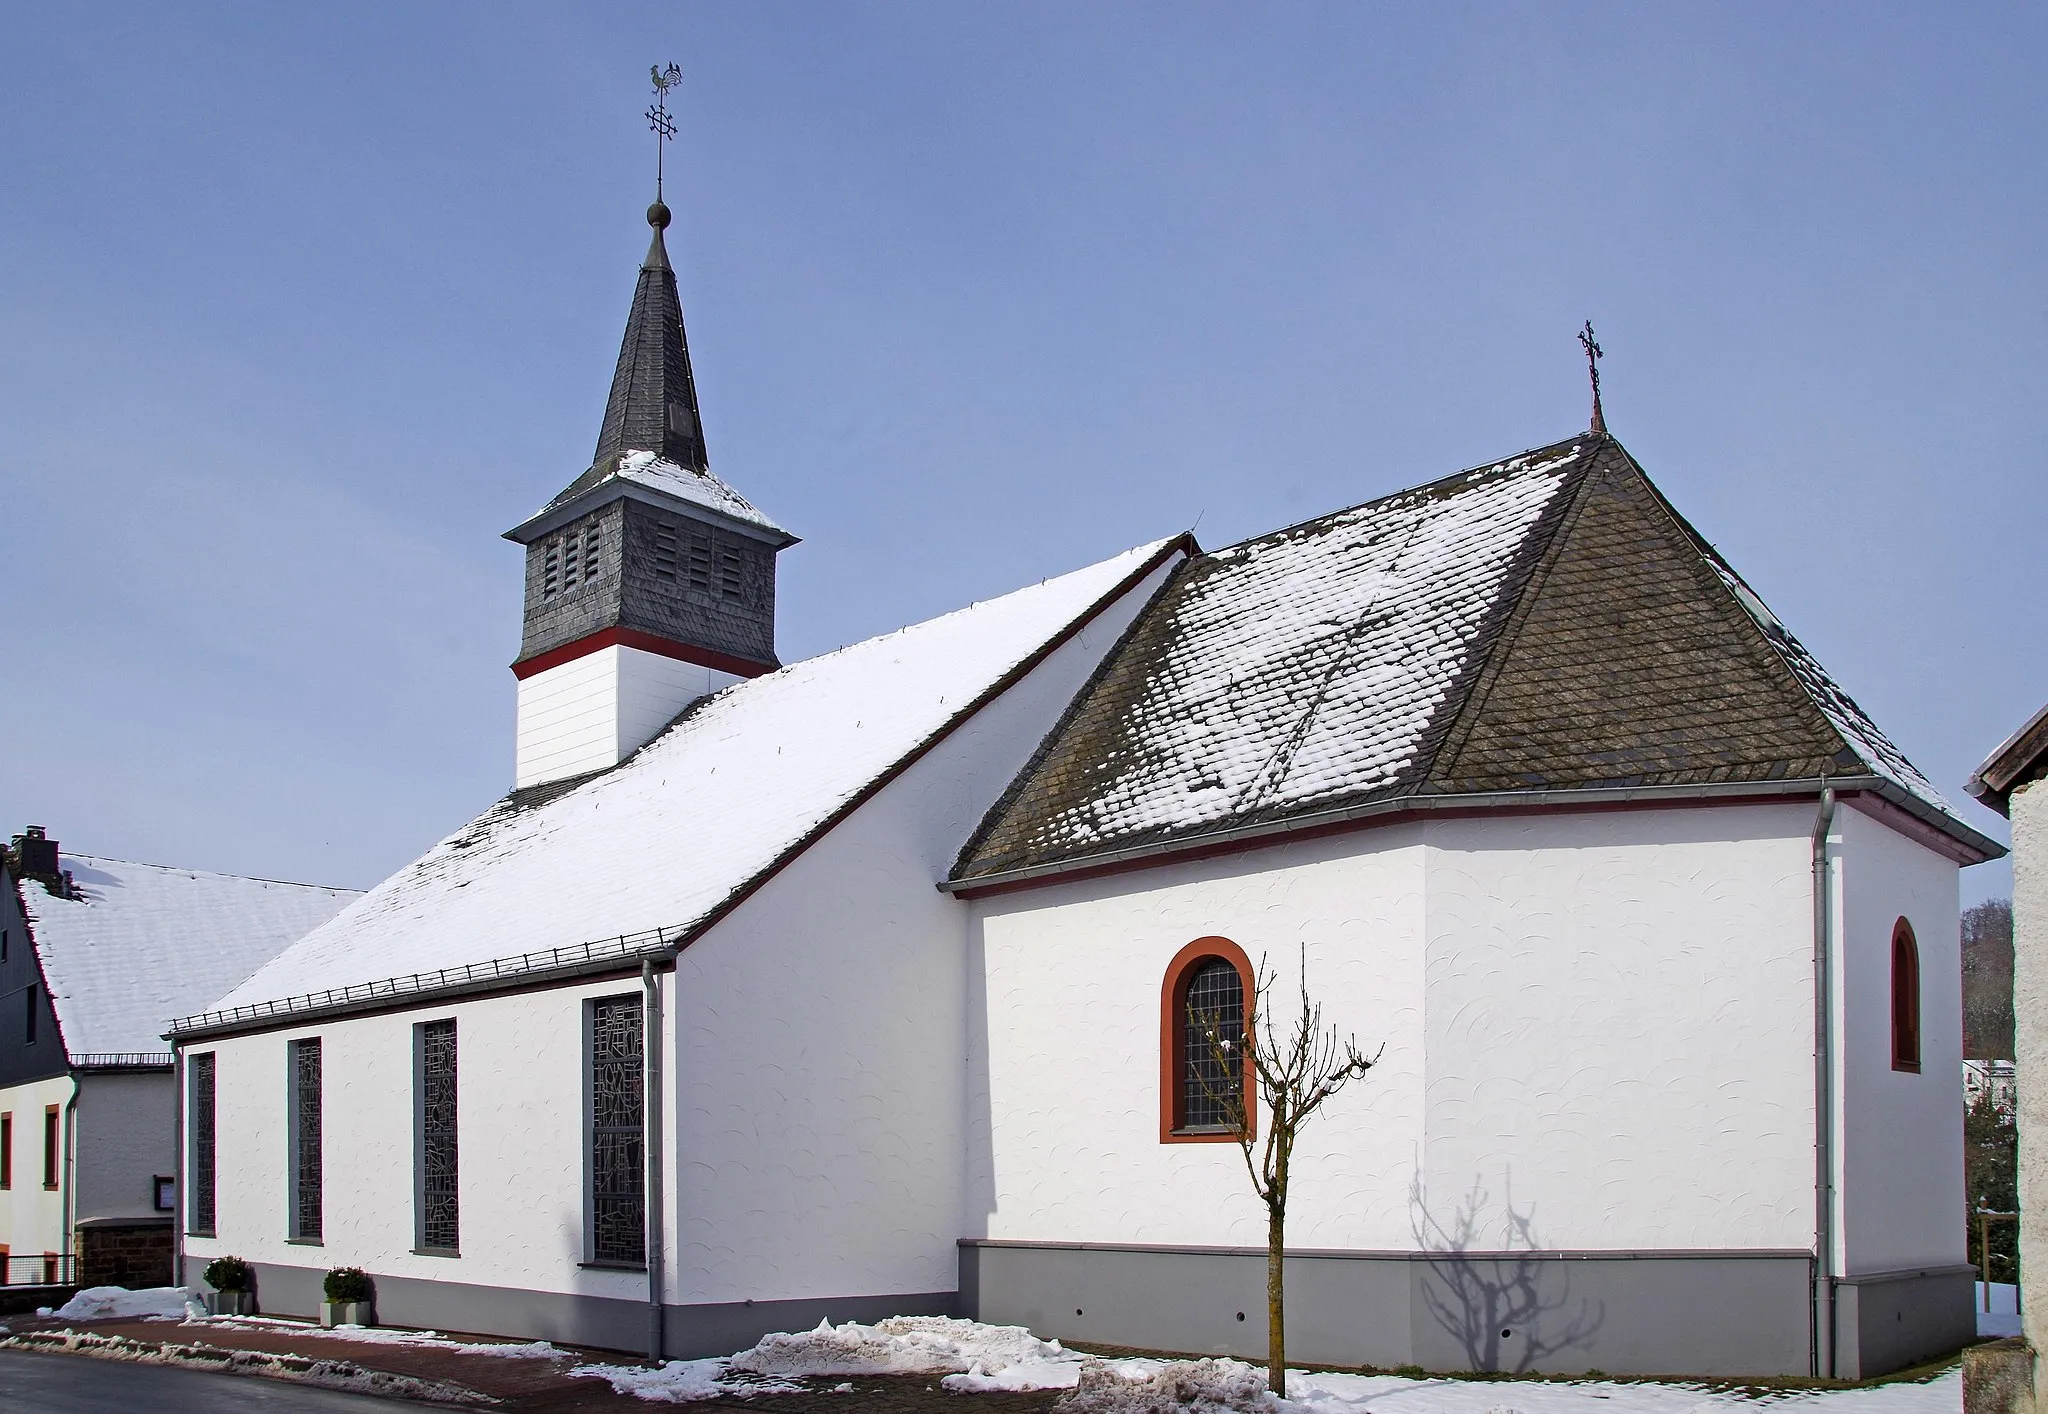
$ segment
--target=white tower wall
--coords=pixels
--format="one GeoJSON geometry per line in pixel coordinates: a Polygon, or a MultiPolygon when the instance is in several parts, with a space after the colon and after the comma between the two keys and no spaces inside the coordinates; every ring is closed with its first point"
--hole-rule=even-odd
{"type": "Polygon", "coordinates": [[[735,675],[631,647],[612,644],[518,681],[515,787],[524,788],[611,767],[648,741],[692,701],[742,680],[735,675]]]}

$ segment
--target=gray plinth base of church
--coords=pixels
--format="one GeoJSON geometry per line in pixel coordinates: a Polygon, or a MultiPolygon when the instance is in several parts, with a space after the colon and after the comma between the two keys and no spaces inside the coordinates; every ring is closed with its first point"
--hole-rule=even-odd
{"type": "MultiPolygon", "coordinates": [[[[1810,1256],[1800,1251],[1718,1252],[1420,1254],[1304,1250],[1286,1260],[1289,1363],[1516,1372],[1756,1376],[1807,1375],[1811,1357],[1810,1256]]],[[[1265,1256],[1262,1250],[972,1241],[961,1243],[961,1313],[987,1322],[1026,1325],[1040,1336],[1137,1348],[1263,1358],[1265,1346],[1265,1256]]],[[[1950,1352],[1974,1337],[1969,1268],[1892,1275],[1839,1289],[1837,1311],[1842,1378],[1864,1378],[1950,1352]]]]}
{"type": "MultiPolygon", "coordinates": [[[[641,1301],[487,1286],[371,1273],[376,1291],[376,1316],[382,1325],[527,1339],[645,1354],[649,1329],[648,1306],[641,1301]]],[[[870,1322],[897,1315],[955,1314],[956,1294],[949,1292],[665,1306],[664,1311],[664,1355],[686,1359],[731,1354],[751,1346],[769,1332],[809,1330],[821,1320],[870,1322]]],[[[319,1318],[324,1301],[323,1270],[253,1262],[265,1313],[319,1318]]],[[[196,1284],[204,1261],[187,1259],[186,1283],[196,1284]]]]}

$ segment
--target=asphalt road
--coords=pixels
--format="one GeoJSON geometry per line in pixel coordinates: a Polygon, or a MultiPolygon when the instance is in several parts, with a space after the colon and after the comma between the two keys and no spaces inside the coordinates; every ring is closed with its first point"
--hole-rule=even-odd
{"type": "Polygon", "coordinates": [[[394,1414],[406,1408],[425,1408],[411,1403],[335,1392],[264,1377],[219,1374],[117,1362],[79,1356],[0,1350],[0,1408],[11,1414],[231,1414],[394,1414]]]}

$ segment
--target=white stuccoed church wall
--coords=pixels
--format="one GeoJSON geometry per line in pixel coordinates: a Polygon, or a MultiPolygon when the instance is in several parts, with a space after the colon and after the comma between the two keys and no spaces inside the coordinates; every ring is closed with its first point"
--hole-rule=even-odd
{"type": "Polygon", "coordinates": [[[671,1301],[683,1305],[880,1294],[950,1294],[956,1287],[966,1100],[963,1078],[969,1001],[964,908],[936,889],[962,843],[1169,571],[1163,567],[821,840],[678,960],[677,1248],[671,1301]]]}
{"type": "Polygon", "coordinates": [[[1946,1352],[1974,1338],[1973,1273],[1966,1267],[1958,865],[1864,813],[1851,802],[1837,813],[1834,836],[1836,907],[1837,1273],[1836,1340],[1844,1356],[1838,1372],[1852,1378],[1946,1352]],[[1921,1069],[1915,1074],[1892,1069],[1890,940],[1900,916],[1913,927],[1920,960],[1921,1069]]]}
{"type": "Polygon", "coordinates": [[[1453,1368],[1803,1374],[1813,1194],[1809,806],[1768,804],[1415,822],[977,900],[974,940],[986,991],[968,1010],[988,1023],[970,1048],[969,1269],[962,1292],[984,1319],[1028,1322],[1042,1334],[1156,1348],[1262,1355],[1264,1221],[1234,1146],[1159,1141],[1159,998],[1166,964],[1189,941],[1218,934],[1276,965],[1281,1006],[1290,1007],[1301,943],[1327,1021],[1386,1051],[1380,1065],[1317,1116],[1298,1150],[1289,1215],[1290,1353],[1303,1360],[1453,1368]]]}
{"type": "Polygon", "coordinates": [[[1798,1248],[1812,1244],[1811,886],[1807,846],[1812,810],[1790,804],[1472,819],[1430,827],[1427,1141],[1424,1155],[1432,1249],[1462,1228],[1477,1248],[1603,1249],[1798,1248]]]}
{"type": "MultiPolygon", "coordinates": [[[[965,1103],[966,910],[935,888],[969,833],[1167,574],[1165,565],[866,803],[681,955],[674,976],[663,976],[667,1288],[668,1328],[670,1355],[730,1353],[771,1329],[890,1314],[896,1306],[949,1306],[956,1286],[965,1103]]],[[[520,1302],[519,1293],[645,1302],[644,1273],[584,1269],[582,1002],[640,989],[635,977],[344,1019],[188,1046],[187,1055],[217,1052],[218,1236],[187,1238],[188,1273],[223,1252],[292,1272],[258,1270],[264,1309],[310,1315],[321,1269],[357,1264],[378,1277],[442,1282],[439,1292],[384,1282],[379,1315],[396,1322],[634,1347],[645,1327],[623,1304],[598,1319],[560,1302],[520,1302]],[[457,1019],[462,1257],[414,1254],[412,1024],[445,1016],[457,1019]],[[323,1038],[325,1238],[318,1248],[287,1242],[287,1043],[313,1034],[323,1038]]]]}
{"type": "Polygon", "coordinates": [[[1423,852],[1420,826],[1374,831],[977,900],[970,954],[980,974],[971,1006],[967,1236],[1001,1240],[1103,1243],[1264,1245],[1264,1209],[1251,1193],[1239,1149],[1232,1144],[1160,1142],[1160,1000],[1165,971],[1176,952],[1199,937],[1220,934],[1275,970],[1282,1006],[1297,996],[1303,942],[1310,980],[1330,1022],[1371,1050],[1386,1042],[1382,1064],[1325,1110],[1297,1152],[1289,1241],[1300,1246],[1402,1247],[1409,1244],[1408,1194],[1423,1130],[1423,852]]]}
{"type": "Polygon", "coordinates": [[[631,647],[611,645],[518,681],[515,785],[522,787],[611,767],[652,738],[690,701],[741,680],[733,675],[631,647]]]}
{"type": "Polygon", "coordinates": [[[1837,816],[1838,969],[1836,1078],[1840,1119],[1838,1269],[1850,1275],[1963,1263],[1965,1259],[1961,1054],[1961,972],[1957,864],[1850,807],[1837,816]],[[1913,927],[1920,958],[1921,1069],[1916,1075],[1891,1068],[1891,943],[1894,924],[1903,916],[1913,927]]]}
{"type": "MultiPolygon", "coordinates": [[[[186,1056],[217,1053],[217,1236],[187,1236],[186,1253],[199,1262],[231,1252],[253,1262],[321,1271],[336,1265],[361,1265],[375,1274],[644,1301],[644,1275],[578,1268],[584,1254],[583,1079],[582,1009],[586,999],[640,991],[634,977],[315,1024],[191,1046],[186,1056]],[[461,1257],[415,1255],[413,1024],[448,1018],[457,1021],[461,1257]],[[288,1241],[288,1046],[294,1039],[322,1038],[324,1240],[317,1246],[288,1241]]],[[[314,1315],[316,1285],[258,1280],[264,1310],[314,1315]]]]}
{"type": "Polygon", "coordinates": [[[1001,1239],[1209,1244],[1263,1243],[1264,1222],[1233,1147],[1158,1141],[1158,1006],[1164,966],[1183,944],[1216,933],[1277,964],[1287,1005],[1305,940],[1312,989],[1337,1028],[1386,1049],[1382,1064],[1314,1120],[1296,1166],[1290,1246],[1433,1250],[1462,1225],[1468,1246],[1580,1249],[1811,1245],[1810,903],[1803,809],[1765,806],[1424,822],[994,898],[977,903],[990,1024],[974,1051],[989,1088],[978,1104],[977,1235],[1001,1239]]]}

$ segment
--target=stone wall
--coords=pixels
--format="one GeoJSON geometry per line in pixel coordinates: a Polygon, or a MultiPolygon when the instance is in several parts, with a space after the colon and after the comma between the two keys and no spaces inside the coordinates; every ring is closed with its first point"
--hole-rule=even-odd
{"type": "Polygon", "coordinates": [[[163,1286],[173,1283],[174,1251],[172,1227],[169,1218],[81,1225],[76,1235],[80,1287],[111,1285],[136,1288],[163,1286]]]}

